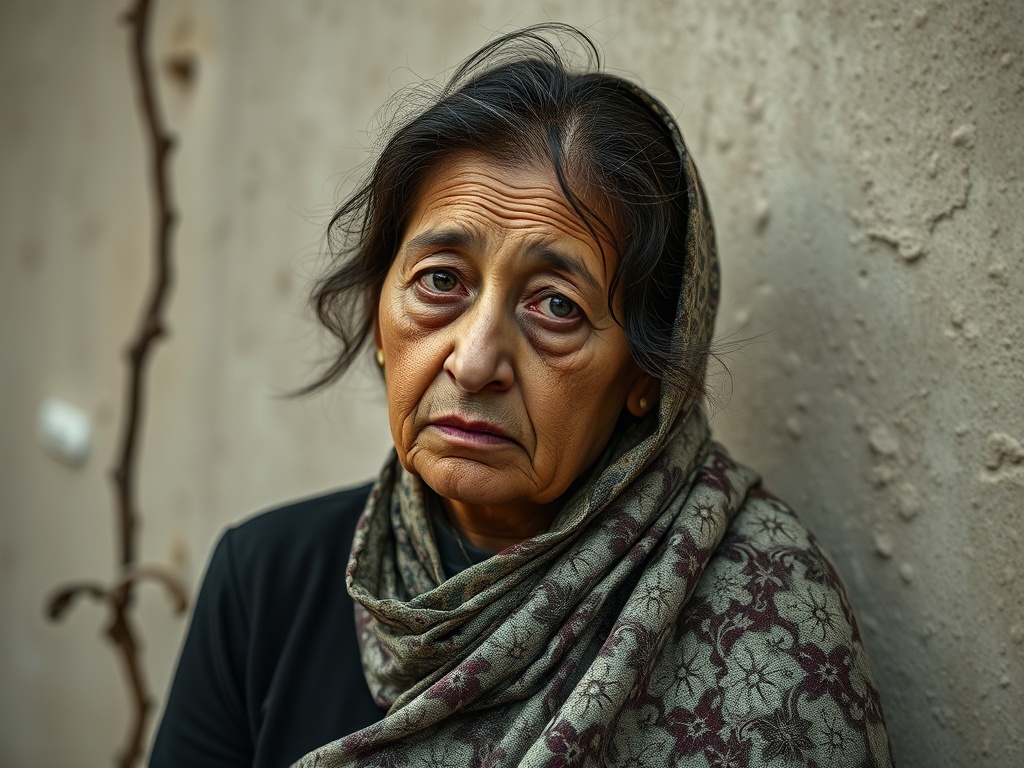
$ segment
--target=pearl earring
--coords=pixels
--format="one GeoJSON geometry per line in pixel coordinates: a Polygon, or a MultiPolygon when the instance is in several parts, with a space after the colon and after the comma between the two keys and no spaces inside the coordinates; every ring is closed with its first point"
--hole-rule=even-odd
{"type": "Polygon", "coordinates": [[[384,354],[382,349],[378,348],[376,352],[376,361],[379,367],[383,369],[385,364],[384,354]]]}
{"type": "Polygon", "coordinates": [[[647,409],[649,404],[646,398],[641,397],[638,403],[639,409],[644,413],[647,409]]]}

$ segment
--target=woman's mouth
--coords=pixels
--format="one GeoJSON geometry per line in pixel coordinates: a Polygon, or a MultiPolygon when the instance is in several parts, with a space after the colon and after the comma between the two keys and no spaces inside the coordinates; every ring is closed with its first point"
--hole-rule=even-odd
{"type": "Polygon", "coordinates": [[[475,447],[504,447],[515,444],[515,440],[502,428],[490,422],[470,420],[455,416],[448,416],[436,419],[431,422],[431,426],[435,428],[452,442],[475,447]]]}

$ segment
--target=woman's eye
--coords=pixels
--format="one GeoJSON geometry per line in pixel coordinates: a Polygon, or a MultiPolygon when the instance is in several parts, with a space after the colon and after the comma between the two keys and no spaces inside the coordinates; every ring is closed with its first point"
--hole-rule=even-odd
{"type": "Polygon", "coordinates": [[[543,299],[539,305],[543,313],[552,317],[559,319],[569,319],[574,317],[579,313],[579,309],[577,305],[566,297],[559,294],[554,294],[543,299]]]}
{"type": "Polygon", "coordinates": [[[433,290],[445,293],[453,291],[458,285],[458,281],[454,274],[445,270],[436,270],[425,274],[422,278],[426,285],[433,290]]]}

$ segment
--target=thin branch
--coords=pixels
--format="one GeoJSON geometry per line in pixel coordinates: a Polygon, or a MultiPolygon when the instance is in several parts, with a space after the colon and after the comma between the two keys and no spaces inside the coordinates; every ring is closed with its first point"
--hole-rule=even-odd
{"type": "Polygon", "coordinates": [[[175,612],[179,614],[184,613],[188,605],[188,594],[178,577],[166,568],[154,565],[135,565],[128,568],[119,581],[113,585],[113,591],[126,590],[135,584],[146,580],[156,582],[164,586],[175,612]]]}
{"type": "Polygon", "coordinates": [[[158,108],[148,51],[152,12],[152,0],[136,0],[123,19],[130,28],[130,52],[138,102],[151,154],[149,177],[152,185],[155,229],[153,247],[154,263],[148,295],[136,333],[127,349],[128,372],[125,393],[125,414],[116,464],[111,473],[116,498],[118,549],[118,576],[109,588],[94,582],[74,583],[57,590],[47,603],[47,614],[53,620],[60,619],[80,596],[87,596],[107,604],[111,614],[105,633],[116,649],[130,690],[133,707],[132,721],[126,743],[119,752],[116,763],[120,768],[133,768],[142,756],[144,738],[153,703],[140,660],[139,634],[132,617],[134,588],[141,580],[154,580],[165,586],[177,612],[183,612],[187,606],[187,592],[171,571],[154,566],[141,566],[136,563],[137,528],[136,475],[138,448],[142,425],[147,364],[156,341],[165,335],[164,310],[173,280],[172,236],[176,218],[170,191],[167,164],[173,141],[163,124],[158,108]]]}
{"type": "Polygon", "coordinates": [[[154,253],[155,261],[148,300],[134,339],[128,350],[129,365],[126,410],[118,462],[113,471],[120,521],[120,556],[122,566],[135,561],[136,533],[135,469],[138,441],[142,426],[140,415],[144,406],[144,382],[147,362],[155,341],[165,334],[163,310],[173,279],[171,255],[172,249],[172,232],[176,218],[170,193],[166,163],[174,140],[164,128],[156,100],[148,54],[149,31],[151,18],[151,0],[136,0],[134,7],[126,14],[125,20],[131,28],[131,52],[139,103],[151,152],[150,178],[154,195],[155,228],[154,253]]]}
{"type": "Polygon", "coordinates": [[[109,601],[110,597],[109,590],[103,585],[97,582],[83,582],[68,585],[54,592],[46,603],[46,615],[51,621],[61,620],[79,596],[86,596],[101,602],[109,601]]]}

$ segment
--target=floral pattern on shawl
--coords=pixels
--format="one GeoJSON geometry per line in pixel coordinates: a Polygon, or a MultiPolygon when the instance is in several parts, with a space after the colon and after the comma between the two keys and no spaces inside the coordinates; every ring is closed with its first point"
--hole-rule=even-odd
{"type": "MultiPolygon", "coordinates": [[[[502,561],[522,555],[513,549],[462,573],[401,603],[411,607],[401,626],[415,625],[418,613],[429,626],[423,633],[386,633],[372,612],[395,609],[393,598],[359,608],[361,637],[369,672],[403,668],[402,653],[410,653],[418,670],[424,659],[435,659],[433,668],[404,691],[397,686],[402,674],[368,676],[373,691],[392,708],[383,721],[315,751],[298,766],[429,766],[438,765],[545,766],[888,766],[891,758],[877,694],[847,598],[831,565],[791,510],[757,485],[756,475],[731,461],[720,447],[709,443],[699,468],[686,478],[671,470],[673,451],[667,449],[645,474],[644,486],[665,504],[657,519],[645,521],[629,492],[583,531],[577,546],[561,553],[541,536],[527,553],[551,552],[545,570],[505,595],[493,593],[489,570],[502,570],[502,561]],[[443,613],[433,606],[459,602],[435,593],[459,588],[462,606],[443,613]]],[[[691,429],[703,429],[703,421],[690,419],[691,429]]]]}

